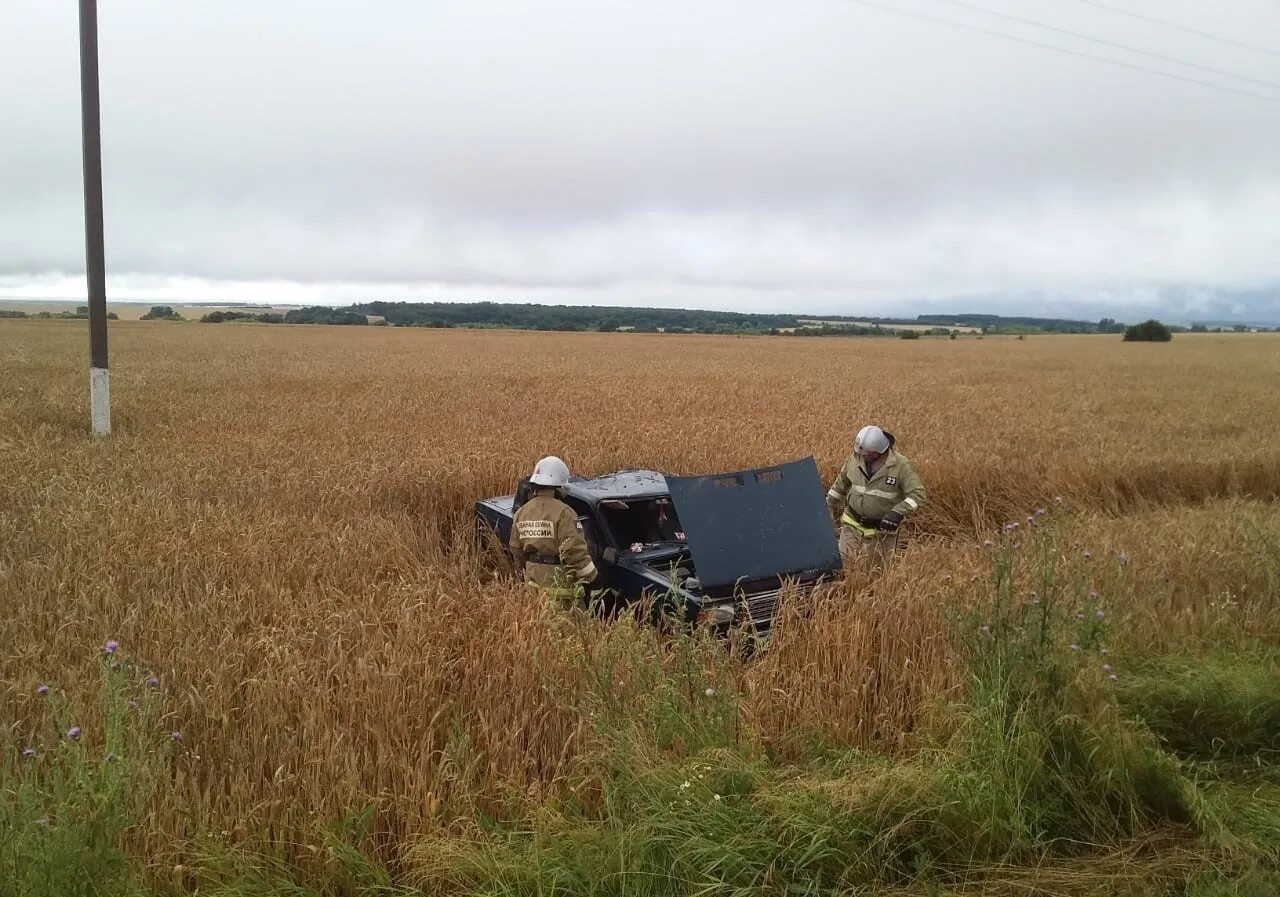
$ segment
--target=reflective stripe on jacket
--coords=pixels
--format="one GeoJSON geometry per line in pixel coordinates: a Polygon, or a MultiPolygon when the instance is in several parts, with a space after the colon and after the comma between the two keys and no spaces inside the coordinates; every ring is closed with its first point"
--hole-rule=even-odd
{"type": "Polygon", "coordinates": [[[872,525],[882,519],[890,510],[896,511],[905,518],[925,504],[926,492],[922,482],[907,458],[891,447],[879,468],[869,478],[862,464],[862,460],[855,455],[851,455],[842,467],[827,495],[827,503],[834,515],[851,514],[853,518],[860,518],[864,526],[872,525]]]}

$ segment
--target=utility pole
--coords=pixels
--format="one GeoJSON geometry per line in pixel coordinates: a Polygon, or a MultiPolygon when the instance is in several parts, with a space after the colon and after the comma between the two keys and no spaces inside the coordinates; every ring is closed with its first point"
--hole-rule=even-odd
{"type": "Polygon", "coordinates": [[[92,431],[96,437],[110,434],[110,414],[105,277],[105,263],[101,155],[97,23],[96,0],[79,0],[80,60],[82,112],[82,139],[90,351],[90,398],[92,431]]]}

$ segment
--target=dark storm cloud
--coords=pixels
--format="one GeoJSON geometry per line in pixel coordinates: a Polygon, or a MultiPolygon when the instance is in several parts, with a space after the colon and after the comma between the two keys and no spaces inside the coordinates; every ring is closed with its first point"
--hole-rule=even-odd
{"type": "MultiPolygon", "coordinates": [[[[137,1],[104,4],[100,12],[108,254],[113,290],[269,289],[324,300],[392,288],[414,294],[532,296],[764,308],[805,304],[822,311],[1004,305],[1050,312],[1212,308],[1277,315],[1274,285],[1280,274],[1280,57],[1240,50],[1073,2],[989,0],[996,8],[1246,75],[1236,81],[1110,51],[929,0],[885,0],[891,5],[1276,96],[1272,102],[1113,67],[836,0],[799,4],[666,2],[269,4],[227,3],[181,8],[137,1]]],[[[0,50],[8,76],[0,85],[0,291],[22,294],[61,289],[83,269],[75,18],[73,7],[23,0],[6,8],[0,50]]],[[[1131,2],[1127,8],[1240,38],[1280,35],[1280,9],[1265,0],[1241,0],[1229,18],[1194,3],[1131,2]]]]}

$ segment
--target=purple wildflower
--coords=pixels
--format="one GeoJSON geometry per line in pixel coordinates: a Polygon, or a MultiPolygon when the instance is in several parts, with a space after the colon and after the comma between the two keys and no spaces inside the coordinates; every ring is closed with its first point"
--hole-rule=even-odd
{"type": "Polygon", "coordinates": [[[40,684],[35,691],[36,695],[40,697],[44,697],[48,695],[49,691],[49,687],[45,684],[40,684]]]}
{"type": "Polygon", "coordinates": [[[76,726],[71,726],[66,733],[68,738],[75,739],[79,737],[81,733],[80,727],[76,726]]]}
{"type": "Polygon", "coordinates": [[[1117,681],[1117,677],[1115,674],[1111,674],[1107,677],[1109,681],[1117,681]]]}
{"type": "Polygon", "coordinates": [[[1044,516],[1048,511],[1042,507],[1037,509],[1035,512],[1035,516],[1039,517],[1040,516],[1044,516]]]}
{"type": "Polygon", "coordinates": [[[1105,656],[1109,654],[1108,648],[1103,647],[1099,647],[1099,654],[1105,656]]]}
{"type": "Polygon", "coordinates": [[[1121,552],[1118,556],[1119,563],[1122,565],[1127,565],[1129,562],[1129,555],[1125,552],[1121,552]]]}
{"type": "Polygon", "coordinates": [[[1026,521],[1027,525],[1030,526],[1034,525],[1035,519],[1033,516],[1027,516],[1026,521]]]}
{"type": "Polygon", "coordinates": [[[1078,612],[1075,614],[1075,618],[1082,621],[1084,619],[1084,615],[1083,612],[1078,612]]]}
{"type": "Polygon", "coordinates": [[[153,675],[146,680],[147,686],[153,688],[158,688],[160,684],[159,678],[153,675]]]}
{"type": "Polygon", "coordinates": [[[129,699],[127,702],[127,707],[130,709],[138,709],[139,705],[137,701],[133,699],[129,699]]]}
{"type": "Polygon", "coordinates": [[[1054,499],[1054,504],[1056,504],[1060,505],[1062,502],[1062,497],[1057,495],[1054,499]]]}
{"type": "Polygon", "coordinates": [[[29,747],[22,750],[22,757],[26,759],[33,759],[36,757],[37,753],[34,748],[29,747]]]}
{"type": "Polygon", "coordinates": [[[1088,596],[1090,600],[1097,600],[1098,594],[1096,590],[1091,590],[1088,596]]]}
{"type": "Polygon", "coordinates": [[[1083,557],[1087,560],[1092,558],[1092,555],[1090,551],[1086,550],[1083,553],[1083,557]]]}
{"type": "Polygon", "coordinates": [[[1097,620],[1102,620],[1104,617],[1104,610],[1098,609],[1095,614],[1097,620]]]}
{"type": "Polygon", "coordinates": [[[993,542],[990,540],[985,540],[983,544],[984,547],[989,548],[993,546],[993,542]]]}
{"type": "Polygon", "coordinates": [[[1010,522],[1005,525],[1004,528],[1006,532],[1016,531],[1019,527],[1019,524],[1016,522],[1010,522]]]}
{"type": "Polygon", "coordinates": [[[47,816],[45,817],[41,817],[35,820],[35,824],[41,826],[47,826],[50,824],[50,820],[47,816]]]}
{"type": "Polygon", "coordinates": [[[1112,666],[1109,664],[1103,664],[1102,667],[1103,672],[1108,673],[1112,672],[1112,666]]]}
{"type": "Polygon", "coordinates": [[[183,737],[180,731],[175,730],[170,733],[170,739],[175,742],[181,742],[183,737]]]}
{"type": "Polygon", "coordinates": [[[103,653],[108,654],[115,654],[119,649],[120,645],[117,640],[111,639],[105,643],[102,649],[103,653]]]}

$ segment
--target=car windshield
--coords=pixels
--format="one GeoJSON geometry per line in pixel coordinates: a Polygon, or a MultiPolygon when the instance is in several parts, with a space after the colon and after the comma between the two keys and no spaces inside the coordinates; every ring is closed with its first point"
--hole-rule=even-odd
{"type": "Polygon", "coordinates": [[[621,549],[638,549],[645,546],[669,542],[684,542],[684,534],[670,500],[666,497],[636,500],[605,500],[600,506],[606,522],[621,549]]]}

